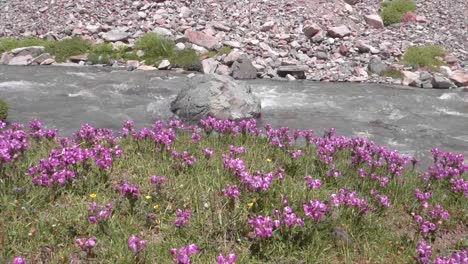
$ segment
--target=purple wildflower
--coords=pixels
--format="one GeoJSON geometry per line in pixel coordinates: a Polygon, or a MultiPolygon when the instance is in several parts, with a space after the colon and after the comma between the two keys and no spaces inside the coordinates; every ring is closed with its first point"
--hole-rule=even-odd
{"type": "Polygon", "coordinates": [[[191,244],[186,246],[179,249],[174,248],[170,250],[171,255],[175,258],[173,258],[174,263],[179,264],[188,264],[192,263],[190,259],[190,256],[197,253],[198,252],[198,248],[195,244],[191,244]]]}
{"type": "Polygon", "coordinates": [[[310,200],[308,204],[304,204],[303,206],[304,212],[306,217],[308,217],[312,219],[316,222],[323,218],[325,215],[327,211],[327,206],[323,203],[317,200],[310,200]]]}
{"type": "Polygon", "coordinates": [[[235,264],[235,262],[237,258],[235,254],[233,253],[229,253],[226,257],[221,254],[216,257],[216,264],[235,264]]]}
{"type": "Polygon", "coordinates": [[[188,209],[184,211],[180,210],[182,209],[177,209],[176,212],[176,217],[174,221],[174,225],[179,228],[185,226],[188,222],[190,218],[190,210],[188,209]]]}
{"type": "Polygon", "coordinates": [[[320,179],[311,179],[313,178],[309,175],[308,175],[304,177],[304,179],[306,183],[307,187],[314,190],[320,188],[321,184],[321,183],[320,179]]]}
{"type": "Polygon", "coordinates": [[[137,253],[144,249],[146,246],[146,241],[139,238],[134,235],[133,235],[128,238],[128,248],[134,252],[135,253],[137,253]]]}

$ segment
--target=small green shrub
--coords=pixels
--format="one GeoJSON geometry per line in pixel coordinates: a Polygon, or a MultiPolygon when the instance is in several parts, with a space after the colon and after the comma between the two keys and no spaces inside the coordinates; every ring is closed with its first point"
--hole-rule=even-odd
{"type": "Polygon", "coordinates": [[[199,57],[195,51],[191,49],[183,49],[185,50],[175,51],[173,55],[172,57],[171,55],[170,61],[173,66],[185,69],[186,70],[192,70],[196,71],[200,70],[201,66],[201,62],[199,57]]]}
{"type": "Polygon", "coordinates": [[[51,43],[45,51],[55,56],[55,60],[59,62],[66,61],[69,57],[84,54],[88,52],[91,48],[91,44],[87,41],[79,38],[70,38],[72,39],[67,39],[56,42],[51,43]]]}
{"type": "Polygon", "coordinates": [[[31,37],[32,38],[16,39],[12,38],[8,38],[0,39],[0,53],[2,53],[17,48],[32,46],[44,46],[46,47],[51,43],[39,38],[35,38],[31,37]]]}
{"type": "Polygon", "coordinates": [[[135,46],[135,50],[141,50],[146,54],[140,59],[145,60],[145,64],[149,65],[153,65],[160,61],[164,59],[170,58],[173,54],[175,45],[173,41],[162,37],[155,33],[147,33],[138,40],[135,46]]]}
{"type": "Polygon", "coordinates": [[[413,46],[408,48],[405,53],[403,57],[403,63],[409,66],[422,67],[426,67],[430,69],[437,69],[439,66],[444,65],[444,62],[439,59],[438,56],[442,56],[445,52],[443,48],[439,46],[435,45],[427,45],[425,46],[413,46]]]}
{"type": "Polygon", "coordinates": [[[205,53],[202,55],[212,58],[214,58],[218,56],[218,53],[215,51],[209,51],[205,53]]]}
{"type": "Polygon", "coordinates": [[[396,23],[400,23],[404,15],[408,12],[412,12],[416,10],[416,6],[413,0],[393,0],[395,1],[390,1],[382,2],[381,5],[381,10],[382,8],[381,14],[380,14],[385,25],[395,24],[396,23]]]}
{"type": "Polygon", "coordinates": [[[0,99],[0,120],[6,120],[8,115],[9,106],[8,105],[4,100],[0,99]]]}
{"type": "Polygon", "coordinates": [[[106,43],[102,43],[104,44],[99,44],[93,47],[88,55],[88,61],[92,63],[93,64],[109,64],[112,58],[115,58],[117,52],[113,50],[113,48],[112,44],[106,43]]]}
{"type": "Polygon", "coordinates": [[[402,75],[401,71],[393,69],[389,69],[382,71],[379,75],[383,77],[390,77],[396,79],[402,79],[403,77],[403,73],[402,75]]]}

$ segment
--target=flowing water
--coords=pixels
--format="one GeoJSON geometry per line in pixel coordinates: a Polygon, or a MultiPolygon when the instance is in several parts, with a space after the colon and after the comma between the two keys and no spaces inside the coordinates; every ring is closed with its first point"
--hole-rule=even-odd
{"type": "MultiPolygon", "coordinates": [[[[431,90],[395,87],[375,84],[323,83],[304,81],[287,82],[264,80],[247,81],[262,101],[262,111],[261,124],[270,123],[276,127],[285,126],[292,128],[313,128],[320,136],[324,129],[335,128],[340,135],[366,137],[388,147],[424,160],[426,164],[430,161],[430,149],[434,147],[463,154],[468,157],[468,93],[454,90],[431,90]]],[[[129,119],[134,120],[138,127],[149,126],[156,119],[170,119],[172,115],[169,110],[169,105],[180,89],[187,86],[190,81],[185,75],[165,72],[130,72],[106,68],[86,67],[12,67],[0,66],[0,97],[6,100],[11,106],[9,120],[23,122],[38,118],[49,128],[58,128],[63,135],[68,135],[77,130],[81,124],[88,123],[95,126],[119,129],[123,120],[129,119]]]]}

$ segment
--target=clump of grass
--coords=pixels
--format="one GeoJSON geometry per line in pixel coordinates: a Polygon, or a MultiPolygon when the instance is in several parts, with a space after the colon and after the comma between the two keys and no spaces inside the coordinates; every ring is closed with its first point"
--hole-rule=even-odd
{"type": "Polygon", "coordinates": [[[170,58],[173,54],[175,45],[173,41],[165,38],[155,33],[147,33],[140,38],[137,42],[135,46],[135,50],[141,50],[144,52],[144,56],[141,59],[145,61],[145,64],[149,65],[153,65],[165,59],[170,58]]]}
{"type": "Polygon", "coordinates": [[[17,39],[11,38],[6,38],[0,39],[0,53],[1,53],[12,50],[13,49],[32,46],[44,46],[46,47],[51,43],[47,41],[39,38],[30,37],[30,38],[17,39]]]}
{"type": "Polygon", "coordinates": [[[443,48],[439,46],[435,45],[427,45],[425,46],[413,46],[408,48],[405,53],[402,60],[404,64],[411,66],[418,67],[426,67],[432,70],[436,69],[440,66],[444,65],[444,62],[437,57],[439,57],[445,54],[445,52],[443,48]]]}
{"type": "Polygon", "coordinates": [[[393,69],[388,69],[383,71],[378,75],[385,77],[390,77],[396,79],[402,79],[403,77],[403,73],[402,75],[401,71],[393,69]]]}
{"type": "Polygon", "coordinates": [[[89,53],[88,56],[88,61],[92,63],[93,64],[109,64],[111,60],[112,59],[116,57],[116,53],[113,49],[113,48],[112,44],[108,43],[102,43],[104,44],[99,44],[93,47],[89,53]]]}
{"type": "Polygon", "coordinates": [[[401,22],[404,15],[408,12],[412,12],[416,10],[416,6],[413,0],[396,0],[392,1],[386,1],[381,3],[381,8],[382,10],[380,14],[385,25],[389,25],[399,23],[401,22]]]}
{"type": "Polygon", "coordinates": [[[70,38],[72,39],[67,39],[51,43],[45,51],[55,56],[55,60],[59,62],[66,61],[69,57],[83,54],[88,53],[91,48],[91,44],[87,41],[80,38],[70,38]]]}
{"type": "Polygon", "coordinates": [[[216,58],[218,56],[218,52],[214,51],[209,51],[204,54],[202,55],[205,56],[206,56],[210,58],[216,58]]]}
{"type": "Polygon", "coordinates": [[[8,116],[9,107],[7,103],[2,99],[0,99],[0,120],[6,120],[8,116]]]}
{"type": "Polygon", "coordinates": [[[182,68],[186,70],[198,71],[201,67],[201,62],[199,57],[195,51],[191,49],[183,49],[185,50],[175,51],[169,60],[174,67],[177,67],[182,68]]]}

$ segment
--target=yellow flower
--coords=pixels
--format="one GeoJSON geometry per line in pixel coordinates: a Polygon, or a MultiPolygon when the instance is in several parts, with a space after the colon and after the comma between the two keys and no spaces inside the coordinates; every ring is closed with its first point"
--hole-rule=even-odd
{"type": "Polygon", "coordinates": [[[247,203],[247,206],[250,208],[252,208],[254,204],[253,202],[249,202],[251,203],[247,203]]]}
{"type": "Polygon", "coordinates": [[[152,207],[156,210],[159,208],[159,204],[158,206],[157,204],[152,207]]]}
{"type": "Polygon", "coordinates": [[[147,200],[151,199],[151,197],[152,196],[148,195],[146,196],[145,197],[146,201],[147,200]]]}
{"type": "Polygon", "coordinates": [[[269,158],[267,158],[266,161],[267,163],[271,163],[273,161],[269,158]]]}
{"type": "Polygon", "coordinates": [[[97,198],[97,194],[95,193],[93,193],[88,196],[93,199],[97,198]]]}

